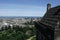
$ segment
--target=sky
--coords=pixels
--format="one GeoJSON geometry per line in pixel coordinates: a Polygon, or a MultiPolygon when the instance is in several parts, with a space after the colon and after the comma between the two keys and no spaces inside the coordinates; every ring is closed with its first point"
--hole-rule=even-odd
{"type": "Polygon", "coordinates": [[[38,16],[42,17],[46,12],[47,4],[50,3],[51,3],[52,7],[59,5],[60,5],[60,0],[0,0],[0,16],[38,16]]]}

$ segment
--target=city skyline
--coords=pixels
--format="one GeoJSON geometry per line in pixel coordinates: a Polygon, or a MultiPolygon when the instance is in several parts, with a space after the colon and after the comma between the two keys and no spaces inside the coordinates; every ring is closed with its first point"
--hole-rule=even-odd
{"type": "Polygon", "coordinates": [[[0,0],[0,16],[41,16],[42,17],[45,13],[47,9],[46,10],[47,4],[47,3],[51,3],[52,7],[59,5],[60,5],[60,0],[53,0],[55,1],[51,0],[0,0]]]}

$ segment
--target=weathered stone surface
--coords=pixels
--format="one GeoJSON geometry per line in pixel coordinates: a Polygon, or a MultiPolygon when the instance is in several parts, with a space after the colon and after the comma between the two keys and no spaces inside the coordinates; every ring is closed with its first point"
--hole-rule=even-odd
{"type": "Polygon", "coordinates": [[[35,24],[37,32],[37,40],[55,40],[59,40],[60,36],[60,6],[55,6],[57,7],[53,7],[49,9],[40,21],[35,22],[35,24]],[[57,30],[56,31],[56,29],[57,29],[57,30]],[[59,30],[58,31],[58,29],[59,29],[59,30]],[[41,39],[41,37],[42,37],[42,38],[41,39]],[[56,39],[54,39],[54,38],[55,38],[56,39]]]}

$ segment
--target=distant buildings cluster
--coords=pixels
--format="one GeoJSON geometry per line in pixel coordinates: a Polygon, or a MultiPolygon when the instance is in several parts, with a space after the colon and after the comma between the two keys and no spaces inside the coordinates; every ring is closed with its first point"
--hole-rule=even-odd
{"type": "Polygon", "coordinates": [[[3,26],[9,26],[7,25],[13,26],[14,25],[25,26],[24,23],[26,22],[30,22],[31,21],[41,19],[39,18],[0,18],[0,28],[3,26]]]}

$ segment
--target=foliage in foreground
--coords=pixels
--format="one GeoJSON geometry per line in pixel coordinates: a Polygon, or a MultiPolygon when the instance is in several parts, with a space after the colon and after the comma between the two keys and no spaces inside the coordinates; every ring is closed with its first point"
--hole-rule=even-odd
{"type": "Polygon", "coordinates": [[[30,28],[28,27],[23,27],[23,28],[19,26],[13,26],[13,28],[10,27],[12,26],[4,26],[6,27],[2,27],[0,31],[0,40],[25,40],[29,38],[30,38],[30,37],[35,35],[35,27],[30,28]]]}

